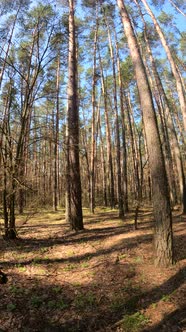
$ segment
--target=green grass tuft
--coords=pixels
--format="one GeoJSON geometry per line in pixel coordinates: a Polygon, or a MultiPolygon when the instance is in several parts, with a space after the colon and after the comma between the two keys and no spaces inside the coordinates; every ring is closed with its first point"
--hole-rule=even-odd
{"type": "Polygon", "coordinates": [[[122,326],[123,332],[136,332],[140,331],[140,329],[149,323],[149,319],[145,316],[139,312],[137,312],[131,315],[126,315],[122,321],[122,326]]]}

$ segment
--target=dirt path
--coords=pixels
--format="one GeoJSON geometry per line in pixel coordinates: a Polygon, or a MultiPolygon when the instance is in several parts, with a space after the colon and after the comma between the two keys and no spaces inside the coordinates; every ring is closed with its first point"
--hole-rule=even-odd
{"type": "Polygon", "coordinates": [[[72,331],[76,332],[113,331],[135,332],[140,331],[162,331],[169,332],[186,331],[186,289],[185,285],[186,277],[186,220],[177,215],[174,219],[174,233],[177,264],[167,270],[155,268],[153,264],[152,228],[153,223],[151,210],[140,210],[139,217],[139,227],[138,231],[133,230],[134,213],[130,213],[124,221],[118,220],[117,211],[107,211],[99,209],[93,217],[85,211],[85,231],[77,233],[68,231],[68,225],[65,224],[63,210],[53,213],[48,211],[36,215],[24,224],[19,228],[19,239],[12,242],[6,242],[0,239],[1,267],[8,275],[9,279],[7,285],[0,285],[0,331],[15,332],[72,331]]]}

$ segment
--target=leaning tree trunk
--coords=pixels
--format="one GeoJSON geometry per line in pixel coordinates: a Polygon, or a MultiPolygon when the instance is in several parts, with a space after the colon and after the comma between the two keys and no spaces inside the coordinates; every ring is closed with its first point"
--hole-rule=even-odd
{"type": "Polygon", "coordinates": [[[161,140],[162,144],[162,150],[163,150],[166,169],[168,179],[170,196],[171,202],[173,207],[177,202],[177,198],[176,187],[175,176],[173,176],[174,173],[173,160],[172,156],[171,151],[170,141],[168,133],[168,128],[165,116],[165,112],[164,107],[161,96],[152,77],[151,78],[151,73],[146,59],[143,57],[146,70],[151,88],[154,99],[156,103],[160,121],[161,127],[161,132],[162,136],[161,140]]]}
{"type": "Polygon", "coordinates": [[[68,124],[67,122],[68,130],[68,142],[67,155],[69,170],[68,168],[69,175],[67,179],[68,193],[69,194],[67,208],[69,209],[68,218],[69,223],[72,230],[79,230],[83,229],[82,203],[81,192],[80,166],[79,161],[79,119],[78,104],[77,81],[77,55],[76,50],[75,31],[74,8],[74,0],[69,0],[69,44],[68,67],[68,124]]]}
{"type": "Polygon", "coordinates": [[[2,83],[5,70],[7,59],[9,54],[10,48],[12,44],[12,40],[15,29],[15,27],[17,20],[18,16],[21,6],[21,4],[20,4],[17,10],[14,21],[13,20],[13,25],[11,30],[10,35],[8,38],[8,44],[7,49],[5,53],[5,58],[4,56],[3,63],[1,68],[0,77],[0,89],[2,84],[2,83]]]}
{"type": "MultiPolygon", "coordinates": [[[[163,86],[156,68],[155,62],[149,48],[149,57],[152,64],[152,68],[155,79],[156,86],[159,93],[163,99],[164,103],[164,110],[166,122],[165,125],[167,125],[169,131],[168,132],[168,136],[170,143],[172,147],[172,153],[174,157],[178,174],[179,194],[179,199],[181,203],[183,214],[185,210],[186,212],[186,196],[185,198],[186,191],[186,187],[183,166],[182,157],[180,151],[176,132],[174,127],[174,123],[172,117],[171,110],[170,112],[169,102],[166,96],[163,86]]],[[[173,179],[172,178],[173,184],[175,179],[173,179]]],[[[171,146],[169,149],[169,153],[170,155],[170,150],[171,146]]]]}
{"type": "Polygon", "coordinates": [[[173,263],[173,247],[172,224],[172,219],[169,195],[168,184],[163,156],[154,107],[151,93],[145,69],[139,49],[139,48],[127,10],[122,0],[117,0],[118,6],[120,10],[122,20],[135,71],[141,106],[142,110],[148,150],[152,182],[152,187],[153,203],[155,222],[155,254],[156,256],[155,261],[156,265],[167,266],[173,263]]]}
{"type": "Polygon", "coordinates": [[[184,90],[180,76],[175,63],[169,47],[160,26],[157,21],[146,0],[142,0],[143,3],[153,22],[157,32],[160,38],[162,44],[164,48],[167,55],[168,60],[169,60],[173,75],[175,79],[176,83],[177,91],[180,104],[180,106],[183,118],[184,129],[186,132],[186,99],[184,90]]]}
{"type": "MultiPolygon", "coordinates": [[[[171,162],[172,163],[171,150],[170,144],[172,147],[172,152],[175,162],[178,174],[179,193],[179,197],[181,204],[183,213],[186,213],[186,187],[184,171],[182,158],[178,142],[176,131],[174,126],[174,122],[172,116],[170,103],[167,97],[162,83],[159,74],[157,70],[156,65],[148,38],[146,28],[146,23],[144,19],[142,14],[141,9],[137,1],[135,1],[139,9],[140,13],[144,26],[144,36],[148,57],[150,61],[154,78],[160,101],[160,105],[164,110],[165,123],[165,127],[168,127],[169,133],[167,129],[167,142],[164,146],[169,145],[167,151],[170,156],[171,162]]],[[[172,171],[170,175],[170,179],[174,188],[175,179],[171,177],[173,173],[172,171]]],[[[157,94],[155,92],[155,100],[157,94]]],[[[166,142],[165,138],[163,142],[166,142]]]]}
{"type": "Polygon", "coordinates": [[[186,14],[173,2],[175,1],[169,0],[168,0],[177,11],[185,17],[186,17],[186,14]]]}

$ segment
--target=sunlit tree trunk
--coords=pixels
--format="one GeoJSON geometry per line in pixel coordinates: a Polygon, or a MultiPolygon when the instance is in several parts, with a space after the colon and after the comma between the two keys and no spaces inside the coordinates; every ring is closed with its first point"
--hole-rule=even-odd
{"type": "MultiPolygon", "coordinates": [[[[171,202],[173,206],[175,205],[177,201],[176,188],[175,177],[173,176],[174,172],[172,154],[171,156],[171,151],[170,142],[168,134],[168,129],[165,116],[164,107],[161,98],[154,81],[146,59],[144,55],[143,58],[147,74],[148,74],[148,78],[154,98],[156,103],[159,116],[160,124],[159,129],[161,134],[162,150],[163,150],[166,169],[168,179],[170,194],[171,202]]],[[[149,58],[149,53],[148,55],[148,60],[149,58]]]]}
{"type": "Polygon", "coordinates": [[[87,174],[86,178],[87,176],[88,182],[88,193],[87,198],[88,196],[89,207],[90,205],[90,164],[88,151],[89,149],[88,137],[87,132],[85,116],[84,111],[83,112],[84,128],[82,131],[82,140],[84,152],[84,157],[86,161],[87,174]]]}
{"type": "Polygon", "coordinates": [[[116,159],[117,179],[117,191],[118,201],[119,217],[122,218],[124,217],[123,198],[123,193],[121,185],[121,166],[120,145],[120,132],[118,114],[117,92],[117,83],[115,63],[115,57],[114,55],[112,43],[110,29],[107,19],[105,17],[105,20],[107,28],[109,45],[111,59],[112,63],[113,82],[113,86],[114,112],[115,118],[116,138],[116,159]]]}
{"type": "Polygon", "coordinates": [[[121,16],[133,63],[136,76],[137,83],[142,111],[147,143],[152,182],[152,187],[153,203],[155,222],[155,264],[162,266],[170,266],[173,262],[173,247],[172,224],[172,218],[170,204],[168,185],[160,139],[157,124],[153,102],[151,93],[145,69],[139,49],[139,48],[127,10],[122,0],[117,0],[118,6],[120,10],[121,16]]]}
{"type": "Polygon", "coordinates": [[[67,178],[68,193],[67,202],[66,208],[68,217],[68,221],[72,230],[79,230],[83,229],[82,203],[81,194],[81,181],[80,176],[79,153],[79,121],[78,102],[77,79],[77,57],[76,48],[75,31],[74,8],[74,0],[69,0],[69,46],[68,69],[68,120],[67,125],[68,129],[67,150],[67,161],[68,170],[69,174],[67,178]]]}
{"type": "Polygon", "coordinates": [[[55,127],[55,133],[54,152],[54,181],[53,206],[55,211],[57,211],[58,204],[59,200],[59,102],[60,76],[60,54],[58,54],[57,61],[56,80],[56,108],[55,127]]]}
{"type": "Polygon", "coordinates": [[[8,171],[9,167],[8,162],[8,146],[10,145],[9,130],[9,121],[8,98],[4,99],[5,104],[4,107],[4,113],[2,118],[1,129],[1,135],[0,142],[1,140],[0,158],[1,164],[0,162],[1,169],[3,169],[2,196],[3,209],[4,225],[4,234],[5,238],[9,238],[9,221],[8,202],[8,198],[9,194],[8,189],[8,171]]]}
{"type": "Polygon", "coordinates": [[[174,1],[170,0],[168,0],[176,10],[180,13],[185,17],[186,17],[186,14],[176,5],[174,1]]]}
{"type": "Polygon", "coordinates": [[[177,91],[178,95],[183,118],[184,127],[185,133],[186,131],[186,99],[184,90],[180,76],[175,63],[169,47],[162,30],[161,30],[160,26],[157,21],[155,17],[146,0],[141,0],[143,3],[147,11],[151,17],[157,32],[160,38],[162,44],[166,52],[168,60],[169,60],[171,66],[172,72],[174,76],[176,83],[177,91]]]}
{"type": "Polygon", "coordinates": [[[101,129],[101,120],[99,115],[99,120],[98,127],[100,140],[101,160],[102,171],[103,181],[103,186],[102,186],[104,206],[106,206],[108,205],[107,198],[107,189],[106,172],[106,163],[105,159],[104,144],[103,137],[101,129]]]}
{"type": "MultiPolygon", "coordinates": [[[[91,149],[91,153],[90,172],[90,210],[93,214],[94,213],[95,203],[95,151],[96,147],[95,134],[95,123],[96,103],[96,64],[97,46],[98,26],[98,18],[96,18],[96,23],[94,35],[94,40],[93,59],[93,67],[92,86],[92,126],[91,149]]],[[[96,16],[97,14],[97,9],[96,11],[96,16]]]]}
{"type": "Polygon", "coordinates": [[[10,49],[13,36],[15,29],[16,23],[20,9],[21,4],[20,6],[19,4],[19,6],[16,13],[13,23],[9,38],[8,39],[8,44],[5,54],[3,61],[2,67],[0,73],[0,89],[1,87],[1,86],[5,70],[6,64],[8,57],[10,49]]]}
{"type": "MultiPolygon", "coordinates": [[[[158,97],[155,92],[155,99],[159,98],[159,105],[162,110],[164,119],[163,119],[165,130],[166,128],[166,134],[164,138],[165,147],[168,155],[169,169],[169,180],[175,197],[176,193],[174,193],[175,181],[173,169],[173,162],[171,154],[171,146],[172,148],[172,153],[175,160],[176,167],[178,176],[179,192],[179,199],[181,203],[183,213],[186,213],[186,187],[184,171],[183,167],[183,163],[178,142],[177,136],[173,121],[168,98],[167,97],[162,83],[159,74],[157,70],[156,65],[151,49],[146,30],[146,24],[143,18],[143,16],[140,9],[141,16],[143,20],[144,26],[144,33],[145,43],[148,55],[148,57],[150,60],[152,68],[152,72],[154,77],[156,88],[158,92],[158,97]]],[[[158,105],[158,99],[157,102],[158,105]]]]}
{"type": "Polygon", "coordinates": [[[112,208],[116,207],[115,206],[114,185],[114,177],[113,166],[112,149],[111,138],[110,127],[108,110],[107,93],[105,85],[105,81],[102,64],[101,60],[100,51],[99,53],[99,60],[100,64],[101,80],[102,92],[104,100],[105,124],[106,122],[106,132],[107,152],[107,176],[109,180],[109,188],[110,186],[109,195],[111,209],[112,208]]]}
{"type": "Polygon", "coordinates": [[[15,196],[16,184],[15,179],[16,169],[14,164],[13,155],[13,143],[11,134],[10,123],[10,113],[12,102],[13,96],[12,85],[10,80],[8,87],[7,95],[4,98],[4,112],[3,123],[2,140],[1,144],[5,143],[4,144],[4,149],[1,150],[1,154],[3,162],[4,174],[3,185],[3,207],[4,221],[5,239],[16,239],[15,211],[15,196]]]}
{"type": "Polygon", "coordinates": [[[129,91],[126,97],[125,95],[125,101],[127,117],[128,117],[129,130],[131,142],[131,148],[133,164],[135,180],[135,198],[137,201],[140,195],[140,185],[139,166],[139,160],[138,155],[136,138],[135,127],[133,118],[131,100],[130,94],[129,91]]]}
{"type": "Polygon", "coordinates": [[[119,53],[118,44],[116,34],[116,30],[115,32],[115,43],[116,49],[117,65],[118,75],[119,87],[120,105],[120,109],[122,125],[122,141],[123,161],[122,167],[123,177],[123,199],[124,212],[128,212],[129,209],[128,204],[128,187],[127,168],[127,157],[126,138],[126,117],[124,107],[123,88],[123,84],[121,71],[121,67],[119,53]]]}

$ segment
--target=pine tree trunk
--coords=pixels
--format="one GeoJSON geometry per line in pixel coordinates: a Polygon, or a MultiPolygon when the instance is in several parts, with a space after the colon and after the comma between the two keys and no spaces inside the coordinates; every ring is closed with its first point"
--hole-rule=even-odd
{"type": "Polygon", "coordinates": [[[130,94],[129,92],[127,98],[125,95],[125,102],[127,115],[128,119],[130,136],[131,140],[131,144],[132,156],[134,172],[135,180],[135,199],[138,200],[140,191],[140,186],[139,167],[139,160],[138,156],[136,139],[134,122],[133,118],[131,102],[130,94]]]}
{"type": "Polygon", "coordinates": [[[10,34],[8,38],[8,45],[7,50],[6,50],[4,59],[3,64],[1,68],[0,77],[0,89],[2,84],[4,74],[7,61],[7,59],[9,54],[10,48],[12,44],[12,39],[14,32],[16,24],[16,23],[18,16],[21,6],[21,4],[20,4],[15,15],[15,19],[14,19],[12,28],[10,34]]]}
{"type": "Polygon", "coordinates": [[[69,170],[68,168],[69,175],[67,179],[67,184],[69,187],[68,191],[69,197],[68,197],[68,202],[70,206],[65,206],[68,210],[68,219],[70,226],[72,230],[83,230],[82,204],[81,193],[80,164],[79,166],[79,120],[78,103],[77,80],[77,56],[76,49],[75,32],[74,9],[74,0],[69,0],[69,47],[68,70],[68,121],[67,125],[68,127],[68,154],[67,159],[68,157],[69,170]]]}
{"type": "Polygon", "coordinates": [[[100,51],[99,53],[99,57],[101,76],[101,80],[102,90],[104,101],[105,120],[106,126],[106,132],[107,152],[107,176],[109,180],[109,184],[110,190],[109,189],[110,198],[109,196],[110,201],[110,205],[112,209],[115,207],[114,185],[114,180],[113,165],[111,137],[110,131],[110,127],[108,111],[107,96],[105,85],[105,81],[104,76],[101,59],[100,55],[100,51]]]}
{"type": "Polygon", "coordinates": [[[168,0],[179,13],[181,13],[186,19],[186,14],[173,2],[175,1],[169,0],[168,0]]]}
{"type": "MultiPolygon", "coordinates": [[[[5,142],[4,151],[4,158],[3,173],[3,207],[4,225],[4,234],[5,238],[8,238],[8,232],[9,228],[8,221],[9,221],[8,214],[8,200],[7,183],[7,170],[6,172],[7,166],[7,145],[5,142]]],[[[3,139],[1,141],[3,144],[3,139]]]]}
{"type": "Polygon", "coordinates": [[[137,83],[142,111],[148,151],[151,174],[152,182],[152,187],[153,203],[155,223],[155,236],[154,240],[155,248],[155,264],[162,266],[170,266],[173,262],[173,247],[172,224],[172,219],[167,178],[159,134],[152,97],[146,73],[135,34],[126,8],[122,0],[117,0],[118,6],[120,10],[121,16],[133,63],[136,76],[137,83]]]}
{"type": "Polygon", "coordinates": [[[126,118],[124,109],[123,90],[123,85],[121,71],[120,59],[119,54],[117,38],[116,31],[115,32],[115,42],[116,50],[117,64],[118,74],[119,86],[120,106],[120,110],[122,126],[122,141],[123,161],[122,167],[123,179],[123,200],[124,198],[123,204],[124,208],[124,212],[128,212],[129,211],[128,202],[128,188],[127,169],[127,157],[126,138],[126,122],[125,124],[126,118]]]}
{"type": "MultiPolygon", "coordinates": [[[[182,212],[186,211],[186,186],[184,173],[183,166],[182,156],[181,155],[179,146],[176,132],[170,109],[169,101],[166,95],[158,72],[156,66],[152,53],[150,45],[147,37],[146,30],[144,35],[148,54],[152,67],[152,70],[159,95],[161,98],[160,103],[163,98],[164,106],[164,116],[166,120],[164,120],[165,125],[168,129],[170,133],[170,136],[168,132],[167,133],[167,140],[168,140],[167,144],[169,144],[169,140],[171,143],[173,154],[175,161],[178,174],[179,192],[179,197],[182,207],[182,212]]],[[[168,152],[166,152],[170,155],[171,163],[172,163],[171,151],[171,147],[167,148],[168,152]]],[[[172,186],[175,186],[174,181],[174,176],[173,179],[170,179],[170,182],[173,182],[172,186]]],[[[170,178],[172,178],[173,170],[173,166],[172,168],[172,172],[170,172],[170,178]]],[[[144,24],[145,26],[145,21],[144,24]]]]}
{"type": "Polygon", "coordinates": [[[59,199],[59,154],[59,146],[58,148],[59,142],[59,94],[60,74],[60,52],[58,55],[57,61],[56,80],[56,110],[55,129],[55,133],[54,152],[54,190],[53,205],[54,211],[58,211],[57,210],[59,199]]]}
{"type": "Polygon", "coordinates": [[[94,42],[93,61],[93,68],[92,87],[92,129],[91,148],[91,153],[90,172],[90,209],[91,213],[94,213],[95,203],[95,142],[95,120],[96,100],[96,65],[97,45],[98,25],[98,20],[96,17],[96,23],[94,37],[94,42]]]}
{"type": "Polygon", "coordinates": [[[114,92],[114,110],[115,118],[116,138],[116,159],[117,179],[117,188],[118,204],[119,214],[119,218],[123,218],[124,216],[123,197],[123,193],[121,185],[121,165],[120,146],[120,135],[118,113],[117,93],[116,71],[115,66],[115,60],[114,56],[112,42],[111,40],[110,29],[106,18],[105,21],[107,26],[109,45],[110,53],[112,64],[112,69],[114,85],[113,94],[114,92]]]}
{"type": "MultiPolygon", "coordinates": [[[[89,162],[88,149],[88,145],[87,132],[88,131],[84,130],[82,136],[84,152],[84,156],[86,161],[87,172],[88,186],[88,197],[89,207],[90,205],[90,169],[89,162]]],[[[86,123],[84,118],[84,127],[86,126],[86,123]]],[[[84,113],[83,116],[84,117],[84,113]]]]}
{"type": "Polygon", "coordinates": [[[167,177],[168,177],[169,189],[172,206],[176,205],[177,199],[176,188],[175,177],[171,175],[175,174],[174,173],[173,162],[171,152],[170,142],[168,132],[167,122],[166,121],[164,107],[161,99],[161,95],[160,95],[156,86],[155,85],[151,76],[151,73],[147,64],[147,62],[144,58],[144,62],[146,70],[148,75],[149,83],[150,83],[153,95],[156,102],[157,107],[159,115],[161,127],[160,125],[160,131],[162,135],[161,141],[162,143],[162,150],[163,150],[166,169],[167,177]]]}
{"type": "Polygon", "coordinates": [[[168,60],[169,60],[173,75],[175,79],[176,83],[177,91],[181,109],[183,117],[184,129],[186,132],[186,99],[184,90],[180,76],[175,63],[168,45],[164,35],[162,31],[160,26],[157,21],[146,0],[141,0],[150,16],[153,22],[157,32],[160,38],[162,44],[164,48],[167,55],[168,60]]]}

